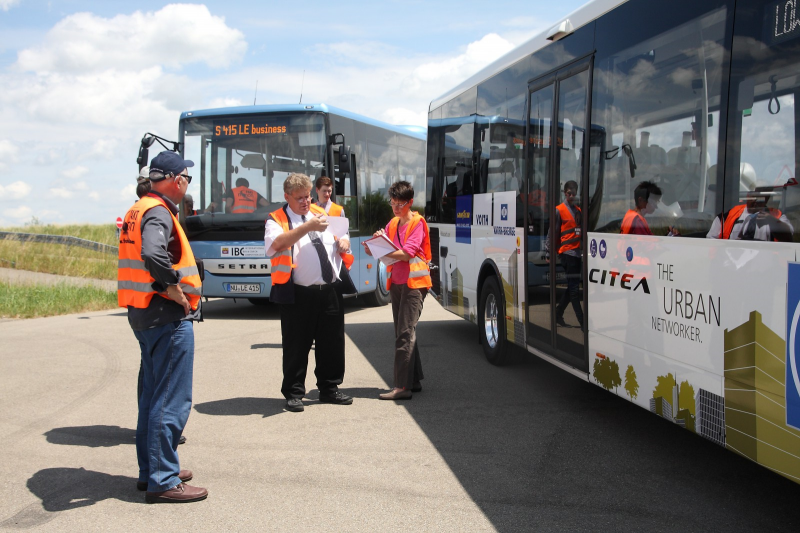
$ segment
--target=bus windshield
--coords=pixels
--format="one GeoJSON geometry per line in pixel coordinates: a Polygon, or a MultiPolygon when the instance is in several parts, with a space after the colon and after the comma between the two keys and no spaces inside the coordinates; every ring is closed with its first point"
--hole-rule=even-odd
{"type": "Polygon", "coordinates": [[[314,180],[324,173],[326,142],[324,114],[318,113],[288,113],[213,117],[187,118],[181,124],[186,158],[195,162],[195,166],[191,171],[199,186],[192,213],[187,213],[186,222],[187,233],[190,238],[202,233],[204,239],[214,240],[216,232],[221,239],[232,229],[262,231],[266,215],[284,203],[283,182],[290,173],[297,172],[306,174],[314,180]]]}

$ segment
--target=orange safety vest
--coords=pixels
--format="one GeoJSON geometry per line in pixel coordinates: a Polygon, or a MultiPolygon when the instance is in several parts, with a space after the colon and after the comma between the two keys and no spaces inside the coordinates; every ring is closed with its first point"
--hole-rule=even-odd
{"type": "Polygon", "coordinates": [[[638,218],[642,223],[647,230],[649,235],[653,235],[652,234],[646,221],[636,210],[629,210],[623,219],[621,226],[621,234],[627,234],[631,233],[632,227],[634,220],[638,218]]]}
{"type": "MultiPolygon", "coordinates": [[[[273,284],[285,284],[290,280],[292,268],[296,266],[292,261],[292,246],[280,252],[278,252],[270,259],[271,263],[271,275],[273,284]]],[[[269,214],[282,228],[285,233],[289,231],[289,221],[286,212],[281,208],[269,214]]],[[[354,261],[354,257],[351,253],[343,252],[339,255],[349,271],[354,261]]],[[[310,212],[316,214],[325,214],[324,209],[314,204],[310,204],[310,212]]]]}
{"type": "Polygon", "coordinates": [[[332,202],[328,213],[329,216],[339,217],[337,216],[342,216],[343,208],[343,207],[339,205],[332,202]]]}
{"type": "Polygon", "coordinates": [[[202,293],[202,284],[193,253],[185,234],[177,219],[168,208],[164,200],[155,195],[148,194],[135,203],[125,215],[120,238],[118,269],[118,306],[123,307],[147,308],[155,294],[170,300],[165,292],[157,292],[151,287],[155,280],[147,269],[141,256],[142,245],[141,224],[146,211],[161,205],[169,211],[181,246],[181,260],[172,267],[178,273],[179,283],[193,310],[197,309],[202,293]]]}
{"type": "MultiPolygon", "coordinates": [[[[729,210],[727,214],[723,216],[724,220],[724,224],[720,234],[719,238],[724,239],[729,239],[733,228],[736,222],[740,217],[746,207],[745,203],[736,206],[729,210]]],[[[782,212],[779,209],[769,208],[770,213],[777,219],[782,216],[782,212]]]]}
{"type": "MultiPolygon", "coordinates": [[[[408,287],[418,289],[426,288],[428,289],[432,287],[432,283],[429,264],[432,258],[430,243],[428,226],[424,218],[415,212],[411,222],[407,225],[406,234],[406,240],[418,224],[422,223],[424,235],[422,245],[416,256],[409,260],[409,275],[407,283],[408,287]]],[[[393,243],[397,232],[399,221],[399,217],[394,217],[389,224],[389,238],[393,243]]],[[[391,290],[391,273],[394,265],[389,265],[387,268],[387,290],[391,290]]]]}
{"type": "Polygon", "coordinates": [[[256,191],[244,186],[232,188],[231,192],[233,195],[233,204],[231,210],[232,213],[253,213],[257,207],[258,195],[256,191]]]}
{"type": "MultiPolygon", "coordinates": [[[[579,233],[580,229],[580,225],[575,220],[570,209],[566,204],[561,203],[556,208],[560,215],[561,223],[560,246],[558,250],[559,254],[572,250],[580,248],[581,237],[579,233]]],[[[580,207],[574,206],[580,214],[581,212],[580,207]]]]}

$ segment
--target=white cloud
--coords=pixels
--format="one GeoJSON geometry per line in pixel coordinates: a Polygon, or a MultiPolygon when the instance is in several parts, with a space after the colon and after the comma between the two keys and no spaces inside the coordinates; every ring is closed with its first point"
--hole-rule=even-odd
{"type": "Polygon", "coordinates": [[[87,173],[89,169],[83,166],[77,166],[70,169],[62,170],[61,175],[69,179],[75,179],[79,178],[83,176],[87,173]]]}
{"type": "Polygon", "coordinates": [[[244,102],[237,98],[225,97],[218,97],[220,98],[215,98],[209,101],[206,108],[210,109],[239,106],[246,105],[244,102]]]}
{"type": "Polygon", "coordinates": [[[17,155],[19,151],[19,148],[7,140],[0,140],[0,173],[6,170],[10,167],[9,163],[16,163],[18,160],[17,155]]]}
{"type": "Polygon", "coordinates": [[[95,201],[99,201],[100,199],[100,195],[97,191],[93,191],[88,194],[88,196],[89,198],[95,201]]]}
{"type": "Polygon", "coordinates": [[[186,64],[202,62],[213,68],[226,67],[242,58],[246,52],[247,46],[242,32],[227,26],[223,17],[213,16],[205,5],[170,4],[155,12],[136,12],[130,15],[118,15],[112,18],[103,18],[90,13],[78,13],[64,18],[50,30],[41,45],[21,51],[18,55],[17,67],[25,71],[44,73],[60,72],[77,74],[115,70],[142,71],[155,63],[171,68],[179,68],[186,64]]]}
{"type": "Polygon", "coordinates": [[[7,11],[12,7],[19,3],[19,0],[0,0],[0,7],[3,11],[7,11]]]}
{"type": "Polygon", "coordinates": [[[404,108],[390,108],[385,111],[382,118],[384,121],[392,124],[403,125],[411,125],[426,126],[428,116],[426,112],[422,111],[415,111],[404,108]]]}
{"type": "Polygon", "coordinates": [[[50,195],[57,198],[68,199],[72,197],[74,193],[71,191],[63,187],[54,187],[49,190],[50,195]]]}
{"type": "Polygon", "coordinates": [[[17,181],[5,186],[0,185],[0,200],[19,200],[29,195],[32,189],[32,188],[29,184],[22,181],[17,181]]]}
{"type": "Polygon", "coordinates": [[[4,216],[9,218],[18,222],[22,221],[26,221],[31,218],[33,213],[32,209],[27,206],[20,206],[18,207],[4,210],[3,213],[4,216]]]}
{"type": "Polygon", "coordinates": [[[119,196],[122,201],[131,201],[137,198],[136,192],[137,184],[128,184],[119,192],[119,196]]]}

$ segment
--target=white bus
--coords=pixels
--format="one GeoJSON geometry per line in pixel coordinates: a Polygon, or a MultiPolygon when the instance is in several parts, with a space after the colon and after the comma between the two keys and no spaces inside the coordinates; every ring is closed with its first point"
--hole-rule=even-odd
{"type": "Polygon", "coordinates": [[[429,113],[425,214],[431,228],[435,293],[445,308],[475,323],[488,361],[502,365],[512,344],[793,480],[800,482],[800,336],[796,335],[800,318],[800,191],[796,178],[800,162],[800,23],[797,1],[717,0],[594,0],[430,103],[429,113]],[[570,228],[555,226],[566,183],[577,185],[579,248],[559,255],[560,235],[570,228]],[[643,222],[623,224],[627,215],[643,222]]]}

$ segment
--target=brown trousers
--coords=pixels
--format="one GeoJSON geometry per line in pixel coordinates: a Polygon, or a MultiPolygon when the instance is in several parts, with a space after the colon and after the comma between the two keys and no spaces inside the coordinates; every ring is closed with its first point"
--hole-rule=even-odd
{"type": "Polygon", "coordinates": [[[419,382],[424,378],[416,338],[416,326],[422,311],[424,299],[428,289],[414,289],[405,284],[400,285],[394,284],[390,287],[390,292],[395,330],[394,388],[411,389],[414,384],[419,382]]]}

